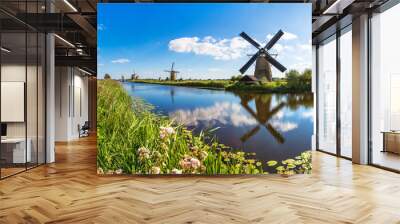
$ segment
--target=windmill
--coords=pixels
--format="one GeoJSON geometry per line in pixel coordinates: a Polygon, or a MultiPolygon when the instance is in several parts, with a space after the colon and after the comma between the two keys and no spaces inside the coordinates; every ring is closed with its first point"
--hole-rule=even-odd
{"type": "Polygon", "coordinates": [[[171,68],[171,70],[165,70],[166,73],[167,71],[170,75],[170,79],[171,81],[175,81],[176,79],[176,74],[180,72],[175,70],[174,69],[174,63],[173,61],[171,68]]]}
{"type": "Polygon", "coordinates": [[[275,67],[282,72],[286,71],[286,68],[281,64],[268,52],[283,35],[285,33],[280,29],[264,47],[263,47],[244,32],[240,33],[240,36],[246,40],[252,45],[258,49],[258,50],[240,70],[241,74],[244,74],[253,63],[256,62],[255,70],[253,75],[259,80],[265,77],[268,81],[272,81],[271,63],[275,67]]]}
{"type": "Polygon", "coordinates": [[[137,73],[136,74],[135,70],[133,70],[133,74],[131,75],[131,79],[134,80],[138,79],[139,77],[137,73]]]}

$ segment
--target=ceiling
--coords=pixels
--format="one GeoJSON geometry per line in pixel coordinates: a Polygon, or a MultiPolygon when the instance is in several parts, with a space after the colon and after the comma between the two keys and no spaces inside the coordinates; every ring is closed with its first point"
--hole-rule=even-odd
{"type": "MultiPolygon", "coordinates": [[[[25,54],[25,32],[27,32],[28,41],[34,36],[28,33],[37,33],[50,32],[56,34],[55,43],[55,52],[56,56],[55,61],[56,65],[65,66],[77,66],[88,71],[94,75],[96,74],[97,60],[97,0],[46,0],[17,0],[0,0],[0,22],[1,26],[3,43],[7,42],[9,48],[13,49],[8,58],[20,55],[25,54]]],[[[31,44],[27,44],[28,59],[32,50],[37,48],[31,44]]]]}
{"type": "MultiPolygon", "coordinates": [[[[97,66],[97,2],[102,3],[141,2],[216,2],[215,0],[142,0],[140,1],[134,0],[48,0],[46,5],[46,0],[0,0],[0,19],[2,32],[7,33],[4,38],[9,38],[15,41],[16,46],[20,42],[21,34],[28,30],[28,32],[53,32],[58,35],[55,41],[56,47],[56,65],[62,65],[79,66],[95,74],[97,66]]],[[[282,3],[312,3],[312,32],[314,44],[335,32],[337,26],[351,23],[351,17],[363,12],[374,9],[389,0],[271,0],[267,1],[263,0],[217,0],[217,2],[257,2],[282,3]]]]}
{"type": "Polygon", "coordinates": [[[316,44],[327,38],[335,33],[339,28],[339,30],[347,26],[352,23],[353,17],[356,17],[363,13],[374,12],[374,10],[391,0],[313,0],[313,7],[312,28],[313,44],[316,44]]]}

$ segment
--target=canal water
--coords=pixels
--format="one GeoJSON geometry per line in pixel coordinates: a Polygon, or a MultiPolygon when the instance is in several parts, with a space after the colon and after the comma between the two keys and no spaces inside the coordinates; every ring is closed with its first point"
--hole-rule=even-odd
{"type": "Polygon", "coordinates": [[[219,142],[231,147],[241,149],[246,152],[256,152],[256,158],[262,161],[275,160],[282,160],[294,157],[311,148],[311,140],[313,129],[313,97],[311,93],[303,94],[281,94],[235,93],[225,91],[151,84],[137,83],[122,83],[130,95],[141,98],[154,106],[154,112],[167,116],[185,125],[197,134],[202,130],[208,130],[219,127],[214,133],[219,142]]]}

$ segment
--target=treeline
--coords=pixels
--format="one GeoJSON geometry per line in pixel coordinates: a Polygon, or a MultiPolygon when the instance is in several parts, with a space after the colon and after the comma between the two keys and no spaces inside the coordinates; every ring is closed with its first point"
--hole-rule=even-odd
{"type": "MultiPolygon", "coordinates": [[[[254,85],[256,86],[246,87],[246,89],[252,89],[256,90],[261,89],[265,89],[268,85],[272,91],[272,89],[278,92],[283,91],[300,92],[307,91],[311,91],[312,73],[311,69],[305,69],[302,73],[297,70],[293,69],[285,73],[285,78],[278,78],[274,77],[272,83],[271,81],[267,86],[267,82],[260,82],[260,86],[254,85]]],[[[231,82],[237,82],[236,85],[233,85],[231,89],[237,88],[242,85],[238,82],[244,75],[237,75],[230,78],[231,82]]]]}
{"type": "Polygon", "coordinates": [[[306,69],[301,73],[296,70],[291,70],[285,74],[286,79],[287,83],[287,87],[290,89],[302,90],[307,91],[311,91],[312,72],[311,69],[306,69]]]}
{"type": "MultiPolygon", "coordinates": [[[[311,86],[312,74],[311,69],[306,69],[302,72],[295,70],[289,70],[283,78],[273,78],[272,82],[259,81],[258,84],[252,85],[238,81],[243,77],[242,75],[232,76],[231,79],[205,80],[190,80],[192,79],[182,80],[182,79],[174,81],[169,80],[153,79],[138,79],[138,77],[131,77],[134,78],[128,81],[136,82],[156,84],[182,86],[195,87],[217,89],[223,89],[231,91],[250,91],[259,92],[282,93],[290,93],[311,92],[311,86]]],[[[109,74],[105,74],[104,79],[111,79],[111,76],[109,74]]],[[[120,81],[126,81],[123,76],[120,81]]]]}

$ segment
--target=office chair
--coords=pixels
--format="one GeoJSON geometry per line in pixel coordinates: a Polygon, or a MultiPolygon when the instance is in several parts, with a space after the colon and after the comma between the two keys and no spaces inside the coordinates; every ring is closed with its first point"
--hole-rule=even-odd
{"type": "Polygon", "coordinates": [[[81,128],[79,124],[78,126],[79,132],[79,138],[83,137],[87,137],[89,134],[90,124],[89,126],[89,121],[85,121],[84,125],[81,128]]]}

